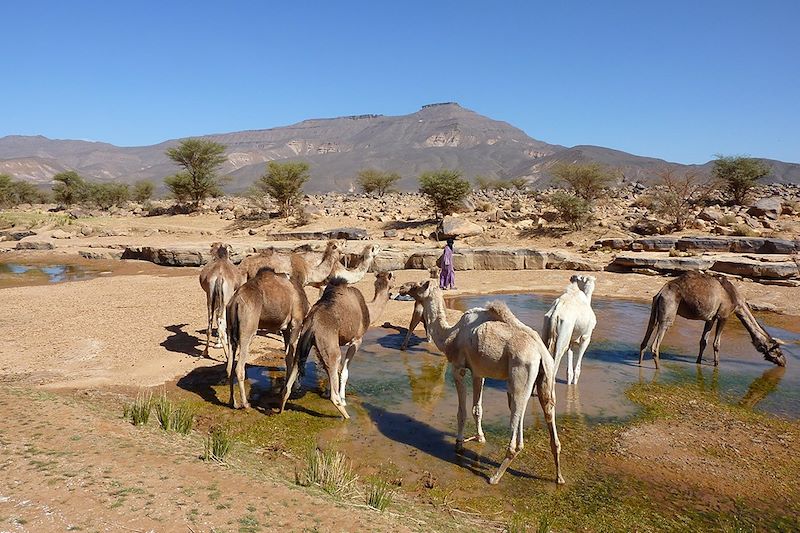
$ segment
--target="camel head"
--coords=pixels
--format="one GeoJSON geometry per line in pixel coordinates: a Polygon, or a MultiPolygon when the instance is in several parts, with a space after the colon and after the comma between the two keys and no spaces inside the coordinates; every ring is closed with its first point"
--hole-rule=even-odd
{"type": "Polygon", "coordinates": [[[362,252],[362,261],[373,260],[380,253],[381,249],[380,245],[374,244],[369,245],[365,246],[362,252]]]}
{"type": "Polygon", "coordinates": [[[224,259],[229,257],[232,251],[230,245],[220,242],[216,242],[211,245],[211,255],[213,259],[224,259]]]}
{"type": "Polygon", "coordinates": [[[377,273],[375,281],[375,293],[377,294],[385,289],[388,293],[394,286],[394,277],[392,271],[381,271],[377,273]]]}
{"type": "Polygon", "coordinates": [[[418,293],[421,300],[431,299],[434,298],[438,290],[439,292],[438,284],[429,280],[424,281],[426,282],[421,282],[419,285],[418,293]]]}
{"type": "Polygon", "coordinates": [[[765,360],[769,361],[781,367],[786,367],[786,358],[782,351],[781,345],[786,344],[782,340],[770,337],[767,342],[757,347],[758,351],[763,354],[765,360]]]}
{"type": "Polygon", "coordinates": [[[407,282],[398,287],[398,294],[406,296],[404,295],[412,296],[416,301],[421,301],[422,297],[421,295],[423,291],[422,287],[423,283],[419,282],[407,282]]]}
{"type": "Polygon", "coordinates": [[[573,275],[570,279],[570,283],[577,285],[578,288],[588,296],[591,296],[592,292],[594,291],[596,279],[594,276],[584,275],[573,275]]]}
{"type": "Polygon", "coordinates": [[[336,253],[341,254],[344,249],[344,241],[335,239],[329,239],[326,244],[326,248],[324,254],[326,255],[336,253]]]}

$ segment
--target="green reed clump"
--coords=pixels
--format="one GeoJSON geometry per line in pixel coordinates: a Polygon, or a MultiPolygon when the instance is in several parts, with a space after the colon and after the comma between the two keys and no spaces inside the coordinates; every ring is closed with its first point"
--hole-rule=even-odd
{"type": "Polygon", "coordinates": [[[213,460],[219,462],[224,462],[224,459],[230,451],[232,444],[232,437],[229,430],[223,427],[214,427],[211,431],[204,444],[204,459],[207,461],[213,460]]]}
{"type": "Polygon", "coordinates": [[[145,392],[147,393],[139,392],[135,401],[124,406],[123,413],[123,417],[129,420],[134,425],[144,425],[148,422],[153,406],[152,392],[145,392]]]}
{"type": "Polygon", "coordinates": [[[298,484],[305,486],[314,484],[319,486],[326,492],[334,496],[342,498],[356,494],[356,486],[357,476],[353,471],[351,463],[344,454],[336,451],[314,449],[309,455],[307,465],[304,471],[297,474],[296,479],[298,484]]]}
{"type": "Polygon", "coordinates": [[[154,406],[157,418],[162,429],[169,431],[174,431],[183,434],[187,434],[192,430],[194,419],[194,413],[187,405],[183,404],[177,405],[167,398],[166,394],[162,393],[154,402],[154,406]]]}
{"type": "Polygon", "coordinates": [[[394,491],[388,483],[384,481],[371,482],[366,491],[366,504],[370,507],[380,511],[383,511],[391,505],[394,494],[394,491]]]}

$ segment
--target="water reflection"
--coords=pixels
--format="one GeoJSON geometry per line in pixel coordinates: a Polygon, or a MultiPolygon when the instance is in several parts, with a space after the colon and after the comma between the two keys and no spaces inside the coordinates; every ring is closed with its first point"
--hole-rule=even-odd
{"type": "Polygon", "coordinates": [[[74,281],[90,279],[98,275],[99,271],[80,265],[53,264],[49,265],[32,265],[17,263],[0,263],[0,287],[6,286],[17,285],[21,282],[41,283],[58,283],[68,281],[74,281]]]}

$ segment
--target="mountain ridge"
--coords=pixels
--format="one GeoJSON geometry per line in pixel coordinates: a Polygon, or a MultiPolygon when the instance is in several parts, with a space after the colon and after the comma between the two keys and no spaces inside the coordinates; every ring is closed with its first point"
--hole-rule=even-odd
{"type": "MultiPolygon", "coordinates": [[[[402,177],[397,187],[404,190],[416,189],[416,177],[423,171],[444,168],[460,169],[469,180],[479,175],[498,178],[526,177],[535,187],[550,184],[552,166],[560,162],[598,162],[619,169],[627,181],[652,181],[661,169],[691,170],[708,175],[712,164],[688,165],[592,145],[561,146],[535,139],[511,124],[481,115],[454,102],[425,104],[414,113],[403,115],[368,114],[306,119],[286,126],[211,134],[198,137],[226,144],[227,161],[220,172],[230,178],[225,188],[230,192],[242,191],[263,173],[267,162],[273,160],[301,159],[311,163],[311,178],[306,188],[310,192],[353,190],[357,171],[369,167],[398,172],[402,177]]],[[[0,172],[41,185],[48,184],[54,174],[63,170],[74,170],[88,178],[101,181],[119,181],[130,183],[147,178],[163,188],[163,179],[179,170],[163,152],[183,139],[172,139],[148,146],[120,147],[105,142],[47,138],[43,136],[10,135],[0,138],[0,172]]],[[[766,159],[774,169],[767,182],[800,183],[800,164],[766,159]]]]}

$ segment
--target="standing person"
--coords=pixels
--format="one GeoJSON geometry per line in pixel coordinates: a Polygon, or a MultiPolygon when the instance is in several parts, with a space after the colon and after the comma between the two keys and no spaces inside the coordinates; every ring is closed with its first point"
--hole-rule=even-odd
{"type": "Polygon", "coordinates": [[[447,242],[440,260],[440,266],[441,270],[439,282],[441,289],[456,289],[455,284],[455,279],[453,259],[453,252],[454,240],[451,238],[446,241],[447,242]]]}

